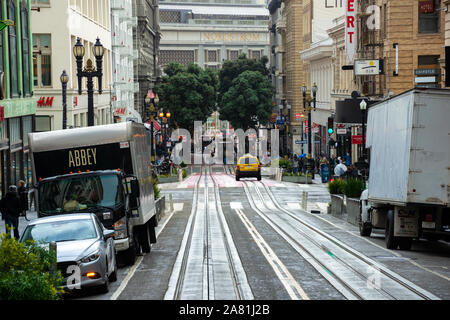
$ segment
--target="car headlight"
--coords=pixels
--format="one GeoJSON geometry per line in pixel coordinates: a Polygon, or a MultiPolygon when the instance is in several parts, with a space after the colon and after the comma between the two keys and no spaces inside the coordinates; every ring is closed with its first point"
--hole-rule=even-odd
{"type": "Polygon", "coordinates": [[[115,233],[114,238],[117,239],[123,239],[127,237],[127,232],[126,217],[124,217],[115,223],[114,222],[113,226],[115,233]]]}
{"type": "Polygon", "coordinates": [[[92,253],[86,256],[80,260],[81,262],[86,263],[92,262],[96,260],[100,257],[100,250],[97,250],[92,253]]]}

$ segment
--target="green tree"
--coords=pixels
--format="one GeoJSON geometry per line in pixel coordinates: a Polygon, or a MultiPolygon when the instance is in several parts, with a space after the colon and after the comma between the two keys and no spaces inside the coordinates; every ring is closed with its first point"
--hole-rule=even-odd
{"type": "Polygon", "coordinates": [[[233,127],[243,129],[244,131],[250,128],[256,128],[257,123],[268,123],[272,112],[272,102],[273,86],[267,77],[257,71],[244,71],[233,80],[231,86],[222,97],[222,105],[220,109],[220,119],[229,121],[233,127]]]}
{"type": "Polygon", "coordinates": [[[263,75],[268,77],[270,73],[267,67],[268,59],[265,55],[260,59],[251,59],[247,58],[245,54],[241,54],[238,59],[232,60],[228,60],[224,62],[222,67],[219,72],[219,94],[218,103],[220,108],[223,105],[222,98],[232,85],[233,80],[237,78],[240,74],[246,71],[255,71],[259,72],[263,75]]]}
{"type": "Polygon", "coordinates": [[[159,106],[171,112],[172,116],[170,120],[172,126],[186,129],[192,132],[194,125],[194,121],[200,121],[205,122],[214,110],[217,100],[218,78],[216,72],[210,69],[204,70],[196,64],[190,64],[186,67],[177,63],[170,63],[164,70],[165,76],[163,76],[161,83],[154,91],[159,94],[160,102],[159,106]]]}

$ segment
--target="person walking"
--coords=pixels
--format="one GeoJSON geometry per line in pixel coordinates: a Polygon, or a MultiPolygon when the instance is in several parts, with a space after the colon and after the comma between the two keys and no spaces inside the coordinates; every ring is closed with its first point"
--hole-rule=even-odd
{"type": "Polygon", "coordinates": [[[336,165],[334,169],[335,176],[338,178],[343,178],[347,170],[347,168],[340,160],[336,160],[336,165]]]}
{"type": "Polygon", "coordinates": [[[21,212],[21,208],[22,208],[19,196],[17,190],[17,188],[14,184],[8,187],[8,191],[5,196],[0,202],[0,209],[5,218],[6,233],[11,232],[7,229],[12,228],[13,230],[14,236],[17,240],[19,237],[19,233],[18,229],[19,223],[19,217],[21,212]]]}
{"type": "Polygon", "coordinates": [[[21,204],[21,215],[26,216],[26,213],[29,208],[28,199],[28,188],[26,188],[25,183],[25,181],[21,180],[20,180],[18,184],[18,189],[17,189],[19,197],[21,204]]]}

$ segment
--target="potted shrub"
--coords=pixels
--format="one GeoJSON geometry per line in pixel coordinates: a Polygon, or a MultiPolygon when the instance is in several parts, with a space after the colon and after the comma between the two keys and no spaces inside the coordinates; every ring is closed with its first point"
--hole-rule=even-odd
{"type": "Polygon", "coordinates": [[[357,179],[351,178],[347,180],[344,189],[344,193],[347,197],[346,201],[347,221],[355,225],[358,225],[358,219],[360,211],[360,197],[365,188],[364,181],[357,179]]]}
{"type": "Polygon", "coordinates": [[[62,287],[64,284],[64,279],[59,270],[56,269],[56,253],[48,249],[33,241],[29,241],[26,243],[20,243],[14,238],[7,234],[0,234],[0,300],[60,300],[64,292],[62,287]]]}

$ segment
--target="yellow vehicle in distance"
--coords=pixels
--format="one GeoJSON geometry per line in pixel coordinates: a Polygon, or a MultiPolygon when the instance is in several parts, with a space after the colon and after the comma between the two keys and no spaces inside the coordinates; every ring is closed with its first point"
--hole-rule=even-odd
{"type": "Polygon", "coordinates": [[[259,182],[261,179],[261,165],[258,158],[249,154],[248,154],[239,158],[238,162],[235,168],[235,173],[236,181],[238,181],[243,177],[256,177],[259,182]]]}

